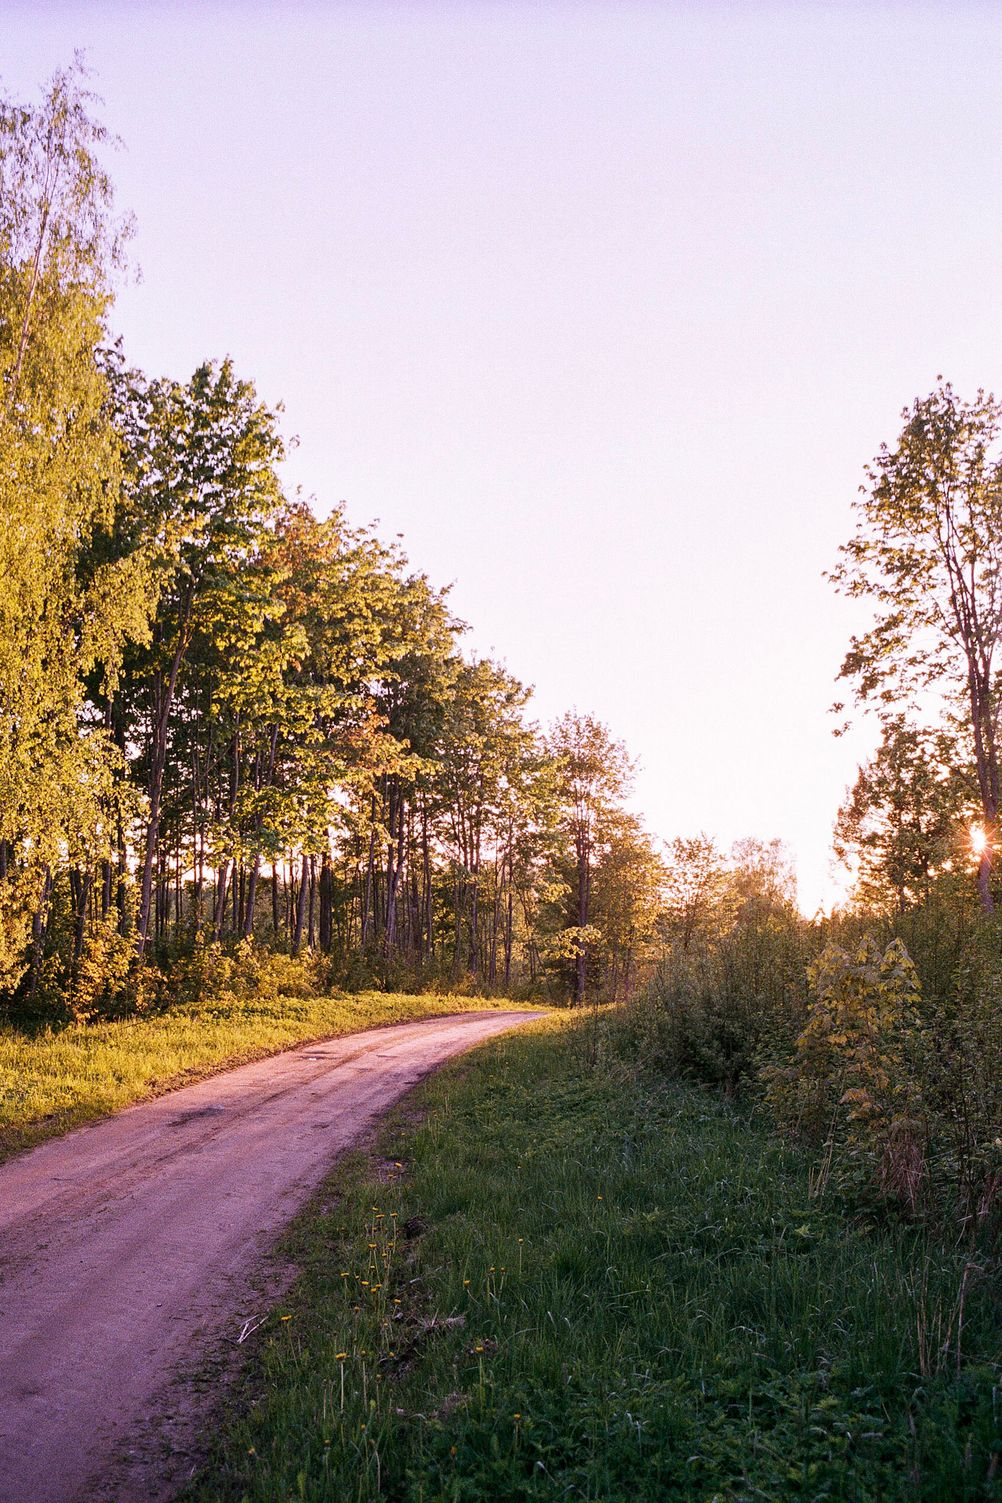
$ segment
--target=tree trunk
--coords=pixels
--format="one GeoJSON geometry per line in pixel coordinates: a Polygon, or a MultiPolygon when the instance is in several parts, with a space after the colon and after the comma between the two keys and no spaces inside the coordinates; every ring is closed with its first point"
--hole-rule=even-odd
{"type": "Polygon", "coordinates": [[[302,857],[302,865],[301,878],[296,906],[295,925],[291,949],[293,955],[299,955],[304,925],[309,882],[309,857],[304,853],[302,857]]]}
{"type": "Polygon", "coordinates": [[[319,881],[319,943],[322,953],[330,955],[332,948],[333,875],[330,854],[325,851],[322,857],[319,881]]]}

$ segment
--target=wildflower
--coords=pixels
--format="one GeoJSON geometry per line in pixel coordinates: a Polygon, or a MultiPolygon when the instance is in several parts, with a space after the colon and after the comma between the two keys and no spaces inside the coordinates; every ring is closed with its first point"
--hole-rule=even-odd
{"type": "Polygon", "coordinates": [[[291,1314],[287,1314],[280,1317],[280,1321],[284,1323],[289,1321],[293,1318],[291,1314]]]}
{"type": "Polygon", "coordinates": [[[339,1362],[345,1361],[348,1355],[346,1351],[342,1351],[335,1354],[335,1359],[339,1362]]]}

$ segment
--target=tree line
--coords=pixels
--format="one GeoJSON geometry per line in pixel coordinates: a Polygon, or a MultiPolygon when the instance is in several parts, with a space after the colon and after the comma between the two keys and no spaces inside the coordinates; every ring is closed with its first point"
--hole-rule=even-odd
{"type": "Polygon", "coordinates": [[[52,1012],[81,994],[79,979],[103,969],[127,991],[201,945],[247,942],[323,957],[330,980],[443,980],[508,991],[545,988],[554,994],[621,994],[635,982],[652,943],[662,872],[652,841],[626,804],[633,767],[625,750],[595,717],[571,711],[545,731],[528,716],[529,691],[500,663],[468,653],[448,598],[399,550],[334,506],[325,516],[283,486],[281,415],[227,359],[205,361],[188,380],[152,377],[132,367],[110,334],[114,286],[131,226],[119,216],[101,156],[109,144],[78,65],[55,75],[39,105],[0,104],[0,663],[0,993],[9,1011],[52,1012]]]}

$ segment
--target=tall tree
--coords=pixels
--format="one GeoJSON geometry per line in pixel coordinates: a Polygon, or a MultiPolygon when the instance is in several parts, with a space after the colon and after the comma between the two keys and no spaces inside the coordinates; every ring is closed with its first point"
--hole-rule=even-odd
{"type": "Polygon", "coordinates": [[[133,655],[130,665],[131,737],[142,748],[141,771],[149,807],[139,862],[138,951],[144,953],[149,937],[165,781],[175,706],[193,644],[200,638],[223,642],[235,621],[246,623],[247,576],[265,542],[282,497],[275,467],[284,453],[275,413],[260,402],[252,384],[237,377],[230,361],[200,365],[187,385],[156,381],[145,391],[145,418],[138,428],[142,450],[132,469],[139,495],[133,501],[143,510],[158,541],[160,589],[149,649],[133,655]]]}
{"type": "Polygon", "coordinates": [[[593,717],[569,711],[554,724],[549,740],[549,749],[559,768],[562,821],[573,862],[573,890],[569,929],[575,931],[573,992],[576,1005],[584,1000],[587,988],[589,948],[588,941],[592,910],[592,882],[595,865],[602,848],[602,833],[629,788],[634,768],[623,744],[613,739],[607,727],[593,717]]]}
{"type": "Polygon", "coordinates": [[[724,916],[730,894],[724,858],[713,840],[703,832],[694,837],[677,837],[669,843],[666,853],[664,883],[665,904],[660,924],[667,944],[686,955],[702,939],[705,943],[712,934],[722,932],[725,927],[724,916]]]}
{"type": "Polygon", "coordinates": [[[99,663],[106,679],[115,678],[125,641],[146,633],[146,575],[140,554],[109,556],[101,540],[113,528],[119,487],[117,446],[107,407],[107,387],[98,356],[123,234],[98,154],[106,139],[77,67],[55,75],[37,108],[0,100],[0,576],[0,984],[12,985],[23,968],[28,925],[37,955],[55,878],[82,851],[97,852],[107,831],[113,749],[104,729],[88,714],[86,681],[99,663]]]}
{"type": "Polygon", "coordinates": [[[868,907],[895,909],[900,914],[928,898],[935,872],[954,854],[958,833],[978,802],[973,772],[960,754],[956,737],[945,731],[924,731],[896,716],[887,718],[880,746],[874,756],[861,768],[838,813],[835,830],[835,855],[856,867],[857,894],[868,907]]]}
{"type": "Polygon", "coordinates": [[[999,819],[999,691],[997,652],[1002,624],[1002,458],[999,441],[1002,410],[992,396],[979,391],[973,402],[964,402],[942,379],[930,396],[915,401],[895,449],[884,446],[869,469],[857,508],[857,533],[842,549],[843,560],[831,577],[841,592],[874,602],[877,616],[870,630],[853,639],[839,675],[854,684],[857,700],[887,715],[924,696],[945,692],[953,705],[960,705],[973,748],[982,819],[987,838],[977,874],[981,906],[992,909],[991,866],[999,819]]]}

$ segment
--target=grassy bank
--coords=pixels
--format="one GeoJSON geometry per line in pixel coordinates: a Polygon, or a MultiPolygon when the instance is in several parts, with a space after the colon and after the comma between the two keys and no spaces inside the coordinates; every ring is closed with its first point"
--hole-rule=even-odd
{"type": "Polygon", "coordinates": [[[0,1159],[21,1148],[134,1103],[226,1068],[314,1039],[339,1035],[377,1025],[464,1011],[508,1007],[514,1004],[448,995],[414,995],[368,992],[356,995],[296,997],[280,994],[239,997],[229,993],[207,1002],[179,1006],[155,1015],[101,1023],[78,1024],[30,1036],[8,1027],[0,1028],[0,1159]]]}
{"type": "Polygon", "coordinates": [[[424,1124],[413,1128],[413,1106],[385,1131],[379,1157],[342,1164],[318,1205],[292,1229],[289,1248],[304,1271],[258,1352],[211,1466],[188,1499],[334,1500],[695,1499],[998,1499],[1000,1313],[991,1269],[931,1244],[903,1225],[859,1225],[836,1203],[810,1200],[805,1165],[710,1094],[642,1084],[606,1043],[594,1054],[587,1026],[556,1017],[478,1051],[421,1088],[424,1124]]]}

